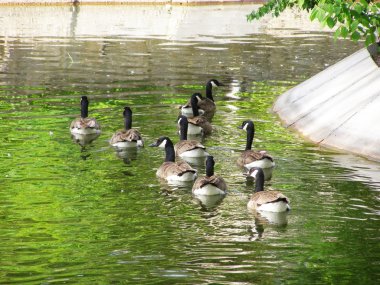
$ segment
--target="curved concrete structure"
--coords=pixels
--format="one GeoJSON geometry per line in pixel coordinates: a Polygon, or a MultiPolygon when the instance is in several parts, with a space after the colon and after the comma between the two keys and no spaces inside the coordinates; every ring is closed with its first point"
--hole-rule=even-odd
{"type": "Polygon", "coordinates": [[[295,87],[280,96],[274,106],[274,110],[285,123],[287,127],[294,128],[307,138],[321,145],[355,153],[380,161],[380,69],[370,56],[377,51],[374,45],[367,49],[363,49],[346,58],[295,87]]]}

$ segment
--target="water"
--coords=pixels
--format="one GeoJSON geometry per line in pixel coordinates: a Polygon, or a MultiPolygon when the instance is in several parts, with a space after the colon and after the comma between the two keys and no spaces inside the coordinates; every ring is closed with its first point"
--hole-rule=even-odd
{"type": "MultiPolygon", "coordinates": [[[[2,34],[0,38],[0,133],[1,137],[0,168],[0,284],[276,284],[376,284],[380,281],[379,264],[380,165],[352,155],[319,148],[282,126],[277,116],[271,112],[271,106],[278,95],[361,47],[348,41],[333,41],[331,33],[314,31],[303,18],[289,18],[268,28],[267,22],[248,24],[235,15],[244,16],[251,6],[229,6],[156,8],[84,6],[77,10],[66,7],[1,7],[2,34]],[[215,78],[228,85],[215,91],[217,111],[213,121],[214,133],[203,142],[216,160],[216,172],[224,177],[229,186],[229,193],[222,201],[199,201],[191,195],[191,185],[177,187],[159,183],[154,173],[165,156],[160,149],[147,147],[124,154],[117,153],[107,144],[113,132],[122,127],[122,111],[125,104],[132,107],[135,127],[140,130],[147,145],[163,134],[176,141],[177,106],[185,102],[194,91],[204,92],[204,84],[208,78],[215,78]],[[245,134],[237,128],[246,117],[256,121],[255,147],[268,150],[276,159],[276,167],[267,187],[280,190],[291,199],[292,211],[274,223],[248,212],[245,207],[254,184],[246,181],[235,162],[240,150],[244,148],[245,134]],[[89,145],[81,146],[71,139],[68,126],[79,113],[79,100],[82,95],[90,97],[90,114],[98,119],[102,127],[102,135],[89,145]],[[196,24],[203,12],[223,19],[235,14],[234,25],[212,19],[200,29],[196,24]],[[187,20],[175,30],[168,23],[178,15],[187,20]],[[88,19],[102,13],[115,14],[89,25],[88,19]],[[145,13],[149,15],[146,26],[132,17],[145,13]],[[115,17],[121,13],[131,14],[132,20],[115,17]],[[14,17],[20,20],[10,28],[14,17]],[[307,26],[304,31],[293,26],[307,26]],[[149,21],[162,24],[151,26],[149,21]]],[[[205,166],[198,166],[201,174],[205,166]]]]}

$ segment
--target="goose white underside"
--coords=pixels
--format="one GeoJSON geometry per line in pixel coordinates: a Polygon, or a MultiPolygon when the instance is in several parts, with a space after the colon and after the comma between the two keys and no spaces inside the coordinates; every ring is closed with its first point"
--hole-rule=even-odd
{"type": "Polygon", "coordinates": [[[267,203],[262,205],[257,208],[258,211],[275,212],[284,212],[288,210],[290,210],[290,208],[289,204],[283,201],[277,201],[279,202],[267,203]]]}
{"type": "Polygon", "coordinates": [[[181,176],[175,175],[173,175],[166,177],[166,180],[169,182],[181,182],[192,181],[196,179],[196,173],[191,172],[187,172],[181,176]]]}
{"type": "MultiPolygon", "coordinates": [[[[181,114],[185,116],[190,118],[194,117],[194,115],[191,107],[181,107],[181,114]]],[[[204,114],[204,111],[200,109],[199,110],[199,114],[202,115],[204,114]]]]}
{"type": "Polygon", "coordinates": [[[249,170],[253,167],[268,168],[274,167],[275,165],[275,163],[269,159],[265,158],[263,159],[252,162],[248,164],[245,164],[244,167],[248,170],[249,170]]]}
{"type": "Polygon", "coordinates": [[[201,127],[193,125],[194,124],[189,124],[188,126],[188,130],[187,134],[190,135],[196,135],[201,134],[203,133],[203,129],[201,127]]]}
{"type": "Polygon", "coordinates": [[[111,145],[118,148],[125,148],[142,147],[143,145],[143,144],[142,140],[138,140],[137,142],[134,141],[130,142],[124,141],[122,142],[118,142],[111,145]]]}
{"type": "Polygon", "coordinates": [[[99,134],[101,132],[100,129],[90,128],[73,128],[69,131],[73,134],[85,135],[94,134],[99,134]]]}
{"type": "Polygon", "coordinates": [[[193,193],[196,195],[202,195],[206,196],[217,195],[224,195],[225,193],[224,191],[211,184],[208,184],[203,187],[196,189],[193,190],[193,193]]]}
{"type": "Polygon", "coordinates": [[[183,152],[180,156],[180,157],[185,158],[201,157],[205,157],[209,155],[205,150],[201,148],[197,148],[189,151],[183,152]]]}

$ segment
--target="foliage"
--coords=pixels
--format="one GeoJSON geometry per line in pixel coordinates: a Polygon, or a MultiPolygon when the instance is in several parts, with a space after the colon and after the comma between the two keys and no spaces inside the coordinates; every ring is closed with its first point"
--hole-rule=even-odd
{"type": "Polygon", "coordinates": [[[310,16],[311,20],[317,19],[323,26],[327,26],[332,29],[337,25],[334,38],[341,37],[345,38],[350,37],[354,42],[360,39],[364,39],[367,46],[377,41],[375,36],[379,34],[380,20],[380,1],[366,0],[355,1],[351,0],[343,1],[345,0],[270,0],[256,11],[252,11],[246,18],[250,21],[260,18],[267,14],[271,13],[276,17],[287,8],[297,7],[304,10],[311,11],[310,16]]]}

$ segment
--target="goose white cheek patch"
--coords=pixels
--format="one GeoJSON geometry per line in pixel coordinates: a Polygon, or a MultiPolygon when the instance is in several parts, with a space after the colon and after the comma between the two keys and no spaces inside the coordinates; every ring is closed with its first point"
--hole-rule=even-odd
{"type": "Polygon", "coordinates": [[[254,170],[250,175],[251,177],[256,178],[256,174],[258,173],[258,170],[254,170]]]}
{"type": "Polygon", "coordinates": [[[160,143],[158,147],[163,148],[164,148],[167,142],[166,138],[165,140],[164,140],[160,143]]]}

